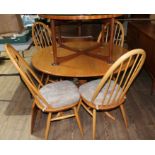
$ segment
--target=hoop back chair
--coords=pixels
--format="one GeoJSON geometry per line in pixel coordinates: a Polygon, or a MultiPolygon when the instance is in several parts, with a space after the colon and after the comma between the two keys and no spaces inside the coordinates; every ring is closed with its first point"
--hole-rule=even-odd
{"type": "MultiPolygon", "coordinates": [[[[48,26],[48,25],[45,24],[41,22],[35,22],[32,27],[32,37],[34,44],[37,49],[38,50],[42,50],[40,51],[46,52],[50,51],[51,54],[53,54],[52,43],[51,35],[51,31],[48,26]]],[[[46,82],[45,81],[46,85],[48,82],[53,82],[53,81],[49,79],[49,75],[47,75],[46,82]]],[[[44,77],[44,74],[42,74],[42,79],[41,77],[42,81],[44,77]]]]}
{"type": "Polygon", "coordinates": [[[114,118],[108,111],[118,107],[122,110],[121,111],[126,127],[128,126],[126,115],[124,110],[123,103],[124,103],[126,98],[126,94],[134,79],[135,79],[144,63],[146,55],[144,51],[141,49],[136,49],[131,51],[130,51],[125,54],[118,59],[109,69],[102,79],[94,80],[84,84],[80,86],[79,90],[82,98],[82,100],[81,104],[92,117],[93,119],[93,139],[95,139],[96,129],[96,111],[99,110],[103,110],[107,116],[108,116],[114,120],[115,120],[115,116],[114,118]]]}
{"type": "Polygon", "coordinates": [[[51,44],[52,46],[51,32],[48,26],[48,25],[45,24],[41,22],[35,22],[32,27],[32,37],[35,47],[40,50],[40,49],[43,50],[51,50],[52,53],[52,49],[51,44]]]}
{"type": "MultiPolygon", "coordinates": [[[[118,22],[120,21],[115,20],[114,25],[114,34],[113,43],[116,45],[123,47],[124,41],[124,28],[122,24],[123,23],[118,22]]],[[[110,23],[107,23],[104,28],[104,35],[101,31],[100,33],[97,40],[98,43],[102,42],[102,39],[104,43],[108,43],[110,39],[110,23]],[[103,39],[101,38],[104,37],[103,39]]]]}
{"type": "Polygon", "coordinates": [[[67,118],[74,117],[76,118],[79,127],[82,135],[83,133],[79,117],[77,111],[77,106],[79,102],[80,98],[79,91],[78,93],[78,89],[72,82],[65,80],[67,81],[61,81],[44,85],[43,85],[41,81],[35,74],[28,64],[20,55],[11,45],[7,44],[5,47],[6,51],[12,62],[20,74],[23,80],[30,91],[34,99],[32,106],[31,127],[31,134],[33,131],[34,125],[36,117],[38,111],[42,111],[43,112],[48,113],[45,132],[45,139],[49,138],[48,137],[49,130],[51,121],[60,120],[67,118]],[[69,114],[65,114],[64,110],[69,110],[72,109],[73,113],[69,114]]]}

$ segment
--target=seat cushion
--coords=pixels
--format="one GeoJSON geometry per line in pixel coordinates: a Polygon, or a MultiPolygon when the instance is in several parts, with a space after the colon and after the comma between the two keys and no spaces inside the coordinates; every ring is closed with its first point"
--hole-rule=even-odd
{"type": "Polygon", "coordinates": [[[65,106],[70,105],[79,101],[80,97],[80,95],[78,89],[75,84],[70,81],[64,80],[66,81],[61,81],[53,83],[48,84],[44,86],[40,89],[40,92],[45,99],[46,99],[47,103],[53,107],[54,108],[59,108],[65,106]]]}
{"type": "MultiPolygon", "coordinates": [[[[113,100],[116,100],[122,91],[122,89],[121,87],[117,96],[115,98],[115,94],[116,94],[116,91],[118,87],[117,83],[114,91],[114,92],[110,101],[111,102],[108,102],[110,95],[111,92],[114,84],[114,80],[113,82],[112,80],[107,94],[105,98],[104,103],[102,103],[103,99],[104,99],[104,95],[105,91],[108,86],[108,84],[105,84],[104,87],[103,87],[94,101],[94,103],[92,104],[98,105],[102,105],[100,104],[104,105],[111,104],[114,97],[115,99],[113,100]]],[[[98,80],[94,80],[90,82],[84,84],[79,87],[79,91],[82,97],[84,97],[87,101],[91,102],[92,98],[97,87],[101,80],[102,79],[96,79],[98,80]]]]}

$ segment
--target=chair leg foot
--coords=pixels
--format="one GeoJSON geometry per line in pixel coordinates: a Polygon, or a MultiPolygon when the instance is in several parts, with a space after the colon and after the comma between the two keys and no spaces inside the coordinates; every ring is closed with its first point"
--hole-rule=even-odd
{"type": "Polygon", "coordinates": [[[96,135],[96,109],[93,109],[93,116],[92,114],[93,118],[93,138],[95,141],[96,135]]]}
{"type": "Polygon", "coordinates": [[[128,126],[128,124],[126,115],[123,104],[121,106],[120,104],[120,109],[125,123],[126,129],[128,126]]]}
{"type": "Polygon", "coordinates": [[[74,110],[75,118],[77,122],[79,128],[82,136],[83,136],[83,128],[82,128],[80,120],[76,107],[74,107],[73,110],[74,110]]]}
{"type": "Polygon", "coordinates": [[[48,139],[49,129],[50,128],[51,118],[52,114],[50,113],[48,113],[47,121],[46,124],[45,135],[45,139],[48,139]]]}

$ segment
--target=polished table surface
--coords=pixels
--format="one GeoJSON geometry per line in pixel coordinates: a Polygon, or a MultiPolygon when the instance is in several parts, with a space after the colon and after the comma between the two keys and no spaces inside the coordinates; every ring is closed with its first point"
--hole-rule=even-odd
{"type": "Polygon", "coordinates": [[[121,16],[121,14],[75,14],[77,15],[68,14],[64,15],[66,14],[63,15],[59,14],[58,15],[50,14],[44,14],[40,15],[41,17],[50,19],[59,20],[89,20],[100,19],[104,19],[113,18],[121,16]]]}
{"type": "MultiPolygon", "coordinates": [[[[53,61],[53,55],[50,50],[38,50],[40,51],[36,51],[32,57],[32,65],[38,70],[44,73],[50,74],[51,75],[69,77],[92,77],[103,76],[111,65],[112,64],[107,63],[107,61],[91,56],[84,54],[80,54],[80,55],[61,63],[58,65],[52,65],[53,61]]],[[[90,41],[80,41],[75,43],[73,42],[69,42],[65,43],[73,47],[75,46],[82,50],[88,47],[88,46],[92,46],[96,42],[90,41]]],[[[128,50],[114,45],[112,58],[113,62],[128,50]]],[[[99,57],[102,56],[106,56],[108,53],[108,45],[104,45],[104,46],[94,50],[88,53],[97,53],[99,57]]],[[[58,46],[57,48],[58,50],[58,57],[62,57],[74,53],[73,51],[69,50],[63,48],[58,46]]]]}

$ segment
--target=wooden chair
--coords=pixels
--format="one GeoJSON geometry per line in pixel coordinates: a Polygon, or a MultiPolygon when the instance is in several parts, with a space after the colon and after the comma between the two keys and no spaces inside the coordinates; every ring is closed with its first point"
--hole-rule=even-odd
{"type": "Polygon", "coordinates": [[[75,117],[79,127],[82,135],[83,135],[83,131],[81,125],[79,117],[77,110],[77,106],[79,102],[80,98],[79,91],[78,93],[78,88],[70,81],[61,81],[44,85],[41,81],[35,74],[32,70],[27,63],[11,45],[7,44],[5,47],[6,51],[12,62],[20,74],[23,80],[30,91],[34,99],[32,106],[31,127],[31,134],[33,131],[34,125],[36,117],[38,111],[41,111],[48,114],[45,132],[45,139],[47,139],[51,122],[57,120],[61,120],[66,118],[75,117]],[[71,110],[71,114],[65,114],[66,109],[67,110],[71,110]],[[35,85],[38,84],[38,86],[35,85]]]}
{"type": "MultiPolygon", "coordinates": [[[[115,20],[114,27],[114,36],[113,43],[116,45],[123,47],[124,41],[124,28],[122,24],[123,23],[118,22],[120,21],[115,20]]],[[[110,38],[110,23],[107,23],[104,28],[104,33],[100,32],[99,36],[98,37],[97,42],[99,43],[103,41],[104,43],[108,43],[110,38]],[[102,38],[103,37],[105,38],[102,38]]]]}
{"type": "Polygon", "coordinates": [[[108,116],[114,120],[115,120],[115,116],[114,118],[108,111],[116,108],[119,107],[123,116],[123,117],[126,127],[128,126],[127,120],[123,105],[126,99],[126,94],[134,79],[135,79],[144,63],[146,55],[144,51],[141,49],[137,49],[130,51],[125,54],[118,59],[109,69],[102,79],[100,79],[94,80],[84,84],[79,87],[79,91],[81,95],[82,100],[81,103],[88,113],[92,116],[93,120],[93,139],[95,139],[96,127],[96,111],[101,110],[103,110],[107,116],[108,116]]]}
{"type": "MultiPolygon", "coordinates": [[[[48,51],[52,52],[50,53],[53,54],[52,45],[51,32],[48,26],[48,25],[45,24],[41,22],[35,22],[32,27],[32,37],[34,44],[37,49],[37,50],[41,50],[45,52],[48,51]]],[[[54,81],[50,81],[49,76],[48,74],[45,82],[47,84],[48,82],[52,82],[54,81]]],[[[44,77],[44,74],[42,74],[42,79],[41,77],[42,81],[44,77]]]]}

